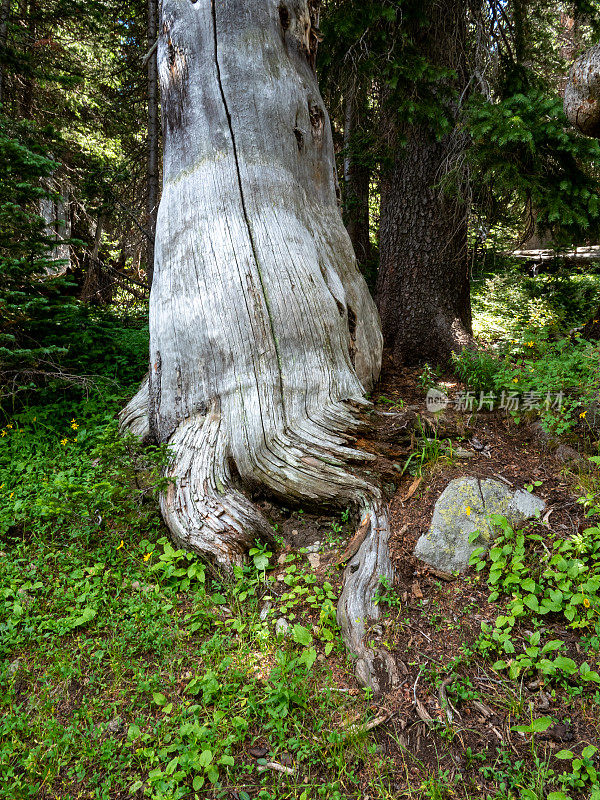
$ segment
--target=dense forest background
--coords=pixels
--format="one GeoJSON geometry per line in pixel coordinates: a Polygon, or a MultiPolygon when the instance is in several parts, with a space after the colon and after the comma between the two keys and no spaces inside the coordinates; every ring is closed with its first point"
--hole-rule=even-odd
{"type": "MultiPolygon", "coordinates": [[[[598,20],[594,4],[462,3],[442,11],[438,4],[325,2],[321,9],[317,70],[335,136],[342,210],[361,267],[377,297],[387,342],[399,362],[447,359],[456,342],[449,331],[445,341],[429,341],[427,317],[431,305],[452,307],[468,333],[470,322],[468,279],[491,260],[520,246],[580,245],[597,242],[599,145],[565,124],[561,98],[570,62],[596,39],[598,20]],[[409,301],[423,310],[411,324],[398,325],[398,308],[409,301]],[[416,281],[410,281],[405,264],[413,264],[416,281]]],[[[157,3],[83,2],[4,2],[0,27],[1,232],[2,304],[0,367],[5,400],[54,379],[83,380],[72,376],[85,365],[85,374],[97,373],[110,350],[108,318],[142,313],[149,286],[160,169],[160,118],[154,43],[157,29],[157,3]]]]}
{"type": "MultiPolygon", "coordinates": [[[[118,433],[117,415],[137,390],[148,368],[148,308],[162,167],[162,124],[156,53],[159,0],[0,0],[0,599],[0,800],[150,797],[154,800],[207,797],[240,800],[382,798],[577,800],[600,797],[596,758],[600,715],[600,480],[600,350],[600,142],[575,130],[565,118],[562,97],[571,62],[600,39],[600,3],[535,0],[311,0],[306,49],[333,126],[340,208],[360,267],[379,308],[386,348],[382,378],[372,392],[371,430],[357,444],[374,456],[372,474],[389,506],[396,585],[377,585],[378,637],[397,662],[397,688],[382,698],[357,686],[336,618],[342,567],[353,557],[357,524],[353,509],[276,508],[267,496],[256,499],[273,530],[274,544],[256,542],[244,567],[237,565],[227,580],[208,563],[172,546],[158,506],[169,448],[118,433]],[[476,474],[543,497],[548,511],[521,531],[500,520],[499,544],[461,576],[430,571],[413,557],[414,545],[429,523],[435,500],[450,480],[476,474]],[[428,414],[424,398],[431,389],[470,402],[453,413],[428,414]]],[[[284,1],[278,7],[282,29],[289,21],[284,1]]],[[[305,132],[293,130],[300,150],[305,132]]]]}

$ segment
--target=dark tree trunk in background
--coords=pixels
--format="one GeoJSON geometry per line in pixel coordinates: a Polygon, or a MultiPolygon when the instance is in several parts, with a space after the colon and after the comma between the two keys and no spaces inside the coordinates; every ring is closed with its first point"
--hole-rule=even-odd
{"type": "MultiPolygon", "coordinates": [[[[154,265],[154,243],[158,205],[159,191],[159,120],[158,97],[158,73],[156,49],[149,56],[147,68],[148,132],[147,173],[147,226],[150,236],[147,248],[147,276],[149,288],[152,284],[154,265]]],[[[157,0],[148,0],[148,44],[152,48],[157,39],[158,31],[158,13],[157,0]]]]}
{"type": "MultiPolygon", "coordinates": [[[[467,204],[458,198],[445,195],[438,186],[451,160],[457,157],[464,146],[458,133],[454,132],[437,141],[429,127],[416,125],[402,127],[398,124],[394,133],[406,137],[406,147],[399,150],[393,167],[382,182],[380,234],[380,265],[377,283],[377,298],[385,341],[398,363],[411,364],[427,361],[438,363],[448,362],[453,351],[458,351],[471,342],[471,320],[467,247],[467,204]]],[[[455,89],[460,92],[466,86],[466,2],[460,0],[455,3],[431,3],[428,10],[430,23],[415,36],[421,50],[435,66],[453,69],[457,75],[455,89]]]]}
{"type": "Polygon", "coordinates": [[[344,221],[354,249],[361,270],[364,275],[372,259],[372,249],[370,239],[369,216],[370,169],[362,163],[357,155],[360,150],[360,139],[367,110],[367,94],[364,88],[355,84],[350,87],[347,97],[344,130],[344,146],[345,150],[344,167],[344,182],[343,197],[344,221]]]}

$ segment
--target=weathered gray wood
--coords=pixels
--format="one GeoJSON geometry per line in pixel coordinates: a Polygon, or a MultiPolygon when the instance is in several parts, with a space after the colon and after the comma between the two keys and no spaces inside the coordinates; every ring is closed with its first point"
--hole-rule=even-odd
{"type": "MultiPolygon", "coordinates": [[[[164,129],[164,185],[157,219],[154,275],[150,303],[150,367],[148,388],[139,392],[121,420],[171,447],[172,459],[168,472],[176,481],[160,500],[164,518],[176,543],[202,554],[226,569],[241,561],[256,536],[270,537],[269,525],[243,492],[261,487],[286,501],[368,505],[378,492],[347,464],[365,457],[351,447],[347,432],[357,426],[357,410],[365,406],[364,391],[371,387],[380,370],[382,341],[377,312],[360,273],[338,207],[331,130],[312,66],[315,37],[311,3],[301,0],[219,0],[162,0],[158,54],[164,129]],[[148,403],[148,428],[143,404],[148,403]]],[[[386,568],[382,552],[367,568],[386,568]]],[[[358,591],[367,597],[367,579],[358,591]]]]}
{"type": "Polygon", "coordinates": [[[394,577],[393,568],[390,560],[388,543],[390,531],[387,511],[379,498],[375,498],[371,503],[365,505],[362,524],[369,527],[368,534],[356,554],[350,560],[345,571],[342,591],[337,607],[337,620],[347,647],[356,660],[355,673],[358,680],[363,686],[371,687],[377,693],[382,693],[397,686],[399,678],[394,659],[385,648],[377,646],[377,639],[381,637],[381,632],[369,627],[369,622],[379,619],[379,608],[374,601],[375,594],[385,592],[380,580],[385,577],[391,585],[394,577]]]}
{"type": "MultiPolygon", "coordinates": [[[[147,228],[151,235],[148,239],[147,250],[147,271],[148,287],[152,284],[154,257],[154,242],[159,194],[159,109],[158,86],[158,71],[156,49],[150,51],[147,57],[147,109],[148,129],[146,185],[147,191],[146,203],[147,215],[147,228]]],[[[149,46],[157,41],[158,27],[158,0],[148,0],[147,23],[147,33],[149,46]]]]}
{"type": "Polygon", "coordinates": [[[574,61],[569,73],[564,96],[564,109],[569,121],[583,133],[592,137],[600,138],[600,44],[592,47],[574,61]]]}

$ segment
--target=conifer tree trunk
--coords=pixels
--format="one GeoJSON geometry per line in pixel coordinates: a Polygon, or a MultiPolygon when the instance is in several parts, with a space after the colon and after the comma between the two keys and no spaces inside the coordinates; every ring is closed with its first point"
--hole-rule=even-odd
{"type": "Polygon", "coordinates": [[[564,96],[564,109],[569,121],[583,133],[588,136],[600,139],[600,43],[589,49],[573,63],[569,73],[564,96]]]}
{"type": "Polygon", "coordinates": [[[344,220],[359,264],[363,271],[370,264],[372,257],[372,249],[370,239],[369,210],[370,170],[361,162],[358,154],[361,130],[366,114],[367,95],[364,89],[355,82],[348,91],[345,104],[344,139],[345,156],[344,161],[344,190],[343,194],[344,210],[344,220]]]}
{"type": "Polygon", "coordinates": [[[164,181],[156,228],[155,267],[150,303],[150,378],[123,413],[122,422],[141,435],[170,445],[172,458],[167,474],[177,480],[161,497],[162,513],[176,543],[228,568],[241,562],[256,537],[271,538],[270,527],[247,494],[260,487],[286,502],[356,504],[363,508],[369,535],[354,559],[352,602],[340,608],[340,625],[358,660],[363,681],[380,684],[376,667],[381,658],[363,643],[364,621],[377,613],[372,598],[380,575],[392,575],[387,548],[388,520],[378,492],[349,463],[366,457],[352,447],[349,431],[357,425],[357,410],[365,405],[364,394],[379,374],[382,340],[377,313],[360,273],[336,203],[332,134],[313,71],[315,4],[304,0],[162,0],[159,27],[158,61],[162,95],[164,181]]]}
{"type": "MultiPolygon", "coordinates": [[[[452,132],[437,142],[432,130],[426,124],[404,125],[394,122],[396,136],[406,138],[406,146],[399,150],[393,167],[384,179],[382,187],[380,233],[380,263],[377,285],[377,299],[385,339],[398,363],[448,362],[452,351],[458,351],[472,340],[467,249],[467,206],[458,198],[445,196],[439,185],[450,160],[458,154],[462,146],[459,136],[452,132]]],[[[434,66],[455,70],[457,90],[464,89],[466,77],[465,51],[466,45],[466,1],[453,3],[431,2],[424,7],[430,23],[414,35],[422,51],[434,66]]]]}

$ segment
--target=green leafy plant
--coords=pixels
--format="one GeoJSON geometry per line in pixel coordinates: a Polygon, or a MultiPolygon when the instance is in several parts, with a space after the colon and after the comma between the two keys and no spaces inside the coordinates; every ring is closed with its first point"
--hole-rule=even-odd
{"type": "Polygon", "coordinates": [[[494,669],[508,670],[511,679],[535,670],[545,676],[569,680],[573,676],[584,682],[600,683],[600,675],[585,662],[579,665],[573,659],[556,652],[564,649],[566,643],[556,639],[542,642],[540,629],[528,635],[522,652],[517,653],[513,640],[513,630],[518,620],[531,616],[535,626],[541,628],[544,615],[561,615],[572,628],[586,628],[597,624],[599,603],[600,573],[598,568],[599,528],[593,527],[567,539],[552,538],[548,548],[544,538],[533,530],[515,531],[504,517],[492,514],[491,520],[498,530],[498,534],[486,558],[482,558],[484,548],[478,548],[472,553],[471,562],[479,572],[490,566],[487,580],[491,590],[490,601],[495,602],[502,596],[509,598],[504,613],[498,615],[493,625],[483,623],[479,647],[484,654],[499,651],[508,656],[495,662],[494,669]]]}

